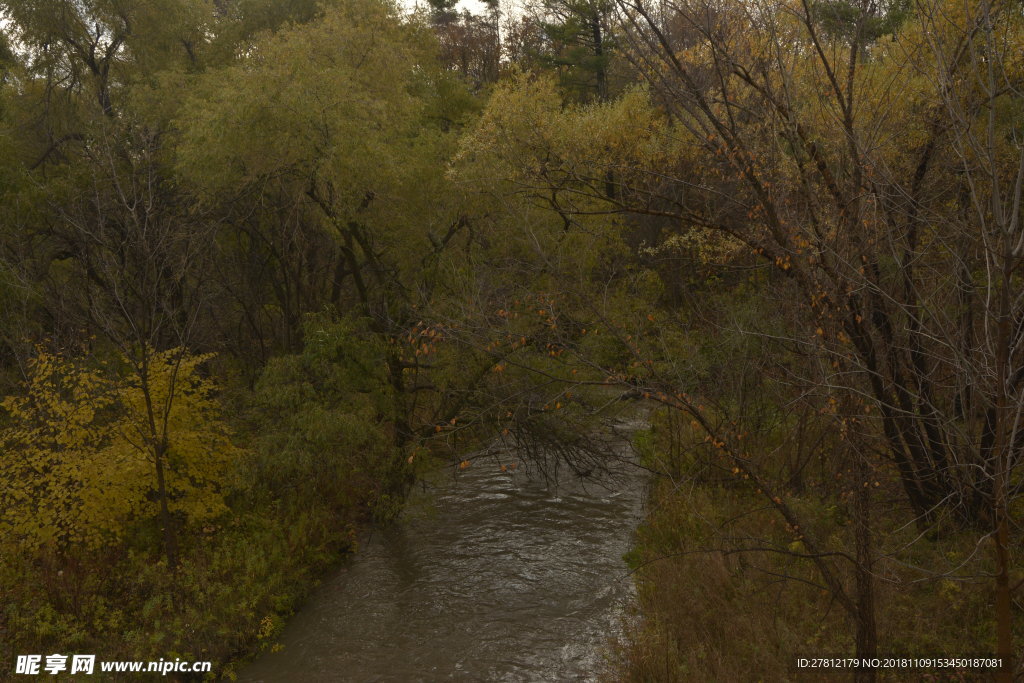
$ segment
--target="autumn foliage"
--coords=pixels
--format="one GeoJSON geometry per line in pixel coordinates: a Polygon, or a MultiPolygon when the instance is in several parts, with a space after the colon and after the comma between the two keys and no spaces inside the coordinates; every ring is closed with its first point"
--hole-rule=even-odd
{"type": "Polygon", "coordinates": [[[44,547],[66,552],[76,548],[92,549],[121,540],[134,523],[159,516],[153,445],[160,439],[167,439],[167,496],[171,512],[185,524],[199,524],[225,514],[224,496],[231,488],[230,471],[238,453],[215,400],[213,383],[200,375],[199,366],[210,357],[186,355],[177,350],[152,354],[145,378],[83,367],[81,362],[42,350],[31,362],[29,378],[23,393],[6,398],[3,403],[11,424],[2,434],[5,457],[0,475],[4,510],[2,539],[25,552],[44,547]],[[156,421],[150,423],[147,403],[158,406],[156,421]]]}

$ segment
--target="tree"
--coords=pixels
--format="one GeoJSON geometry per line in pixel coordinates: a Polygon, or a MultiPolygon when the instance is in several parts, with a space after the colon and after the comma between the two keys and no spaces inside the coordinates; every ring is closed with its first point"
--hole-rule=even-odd
{"type": "Polygon", "coordinates": [[[541,47],[535,45],[533,58],[543,67],[558,72],[563,88],[582,101],[607,99],[611,93],[610,78],[611,62],[615,44],[611,34],[613,4],[602,0],[545,0],[528,8],[528,18],[521,19],[521,29],[531,24],[538,27],[545,37],[541,47]]]}
{"type": "Polygon", "coordinates": [[[428,7],[421,11],[418,6],[413,18],[430,26],[437,40],[439,50],[437,56],[444,69],[456,73],[476,92],[496,81],[499,75],[502,45],[499,25],[501,13],[498,0],[487,0],[483,3],[486,8],[485,14],[473,14],[467,8],[459,12],[456,0],[429,0],[428,7]]]}
{"type": "Polygon", "coordinates": [[[172,516],[190,524],[217,518],[226,511],[224,496],[230,488],[229,468],[238,454],[215,401],[213,381],[200,376],[199,366],[210,358],[172,351],[150,354],[145,376],[135,375],[130,361],[120,358],[121,377],[105,368],[90,368],[82,362],[40,349],[32,364],[23,393],[6,398],[2,404],[12,422],[0,435],[4,453],[0,466],[5,514],[3,519],[4,537],[23,551],[34,552],[44,549],[66,553],[77,547],[94,548],[122,540],[132,527],[144,520],[157,519],[165,531],[166,559],[172,567],[177,560],[172,516]]]}
{"type": "Polygon", "coordinates": [[[444,394],[429,384],[415,384],[419,361],[408,340],[423,329],[422,321],[442,273],[436,266],[438,257],[467,227],[458,212],[457,196],[438,169],[453,149],[454,126],[469,112],[472,102],[454,79],[436,66],[430,35],[420,23],[401,21],[392,8],[373,0],[330,7],[317,23],[268,37],[255,46],[243,64],[207,74],[179,122],[182,138],[176,154],[179,174],[203,203],[238,231],[228,238],[267,257],[270,268],[247,274],[261,278],[251,306],[267,308],[266,299],[274,300],[294,332],[292,353],[300,348],[306,316],[331,311],[341,319],[359,321],[361,332],[376,338],[386,372],[381,393],[393,399],[389,415],[396,486],[406,486],[406,451],[428,428],[418,424],[424,396],[444,394]],[[261,212],[265,206],[275,207],[269,216],[261,212]]]}
{"type": "MultiPolygon", "coordinates": [[[[173,508],[174,489],[168,484],[174,465],[161,415],[171,415],[179,395],[176,371],[163,377],[159,369],[174,355],[174,366],[187,361],[190,346],[213,346],[213,334],[196,335],[218,292],[208,286],[217,227],[197,212],[171,182],[165,152],[170,120],[179,103],[173,93],[211,58],[216,16],[210,3],[176,0],[126,4],[99,0],[81,3],[8,2],[0,6],[23,62],[20,93],[5,123],[18,134],[15,149],[21,163],[18,183],[7,198],[17,209],[4,215],[3,261],[6,269],[46,319],[49,335],[57,345],[77,346],[83,337],[100,336],[99,346],[113,350],[132,368],[151,432],[142,440],[154,462],[167,564],[176,565],[179,516],[173,508]]],[[[124,411],[141,404],[133,400],[117,404],[124,411]]]]}

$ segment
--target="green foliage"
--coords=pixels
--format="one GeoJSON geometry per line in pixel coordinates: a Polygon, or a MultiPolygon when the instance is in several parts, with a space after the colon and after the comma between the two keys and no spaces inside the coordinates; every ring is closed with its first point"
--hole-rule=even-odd
{"type": "Polygon", "coordinates": [[[401,24],[388,5],[372,0],[361,0],[329,9],[319,21],[260,38],[239,65],[211,72],[201,81],[180,122],[183,133],[178,155],[180,175],[206,192],[214,194],[272,180],[289,184],[288,190],[302,197],[312,184],[330,183],[338,195],[331,203],[348,218],[356,212],[368,192],[395,193],[409,152],[417,145],[420,104],[414,93],[418,78],[416,65],[426,60],[413,28],[401,24]]]}
{"type": "Polygon", "coordinates": [[[228,677],[240,651],[272,648],[284,617],[292,612],[321,575],[337,564],[341,555],[356,545],[352,522],[328,510],[308,510],[284,517],[264,508],[239,512],[229,524],[209,526],[185,545],[185,557],[173,575],[147,552],[106,549],[72,559],[48,555],[30,558],[11,553],[0,558],[0,581],[8,590],[0,619],[13,637],[0,643],[0,656],[10,659],[16,652],[73,650],[93,652],[106,659],[155,659],[180,656],[184,659],[214,661],[228,677]]]}
{"type": "Polygon", "coordinates": [[[64,69],[87,84],[101,113],[111,114],[115,106],[111,93],[115,80],[119,86],[169,68],[187,68],[196,64],[214,20],[212,3],[202,0],[144,0],[127,4],[110,0],[59,0],[40,2],[29,0],[8,0],[0,3],[0,10],[10,21],[9,29],[20,47],[31,55],[29,62],[32,71],[42,74],[53,68],[64,69]]]}
{"type": "Polygon", "coordinates": [[[900,0],[886,4],[882,10],[866,15],[861,7],[843,0],[821,0],[811,4],[811,10],[824,31],[833,38],[848,40],[852,39],[857,31],[861,32],[861,40],[872,43],[887,35],[894,34],[910,18],[912,7],[908,0],[900,0]]]}
{"type": "Polygon", "coordinates": [[[644,181],[649,168],[671,163],[683,151],[669,129],[662,113],[653,107],[646,89],[638,86],[629,89],[613,101],[591,105],[569,104],[565,106],[553,77],[521,74],[501,86],[491,97],[475,129],[464,138],[457,160],[466,162],[460,172],[492,179],[495,173],[510,181],[531,186],[538,176],[545,177],[565,193],[555,193],[559,205],[572,214],[608,209],[607,198],[608,167],[614,167],[614,183],[625,185],[644,181]]]}
{"type": "Polygon", "coordinates": [[[445,24],[454,21],[457,17],[456,7],[459,0],[428,0],[431,21],[437,24],[445,24]]]}
{"type": "Polygon", "coordinates": [[[615,43],[610,31],[613,4],[604,0],[545,0],[544,5],[549,19],[542,23],[543,30],[552,46],[552,54],[544,56],[549,65],[558,71],[563,90],[580,100],[605,99],[609,96],[608,74],[615,50],[615,43]]]}
{"type": "MultiPolygon", "coordinates": [[[[17,59],[11,47],[9,38],[5,31],[0,30],[0,71],[6,78],[6,71],[17,63],[17,59]]],[[[4,77],[0,82],[5,81],[4,77]]]]}
{"type": "Polygon", "coordinates": [[[252,475],[278,499],[313,508],[320,506],[342,512],[375,505],[388,470],[397,458],[390,433],[392,404],[383,370],[382,349],[373,335],[360,327],[359,321],[332,321],[325,315],[307,321],[304,350],[299,354],[272,359],[264,370],[250,399],[251,429],[255,434],[252,475]]]}
{"type": "Polygon", "coordinates": [[[317,0],[220,0],[217,21],[217,31],[212,48],[229,52],[225,57],[235,57],[239,52],[243,52],[261,32],[275,32],[290,25],[307,23],[316,19],[320,14],[325,3],[317,0]]]}

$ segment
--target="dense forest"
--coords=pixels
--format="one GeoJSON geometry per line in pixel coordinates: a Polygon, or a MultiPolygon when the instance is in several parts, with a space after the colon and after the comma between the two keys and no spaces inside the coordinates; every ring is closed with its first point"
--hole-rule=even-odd
{"type": "MultiPolygon", "coordinates": [[[[530,0],[516,8],[488,0],[476,15],[446,0],[412,8],[378,0],[0,0],[0,601],[0,659],[9,675],[17,653],[84,651],[112,659],[212,659],[216,676],[232,677],[237,661],[268,647],[314,582],[359,545],[359,530],[395,519],[414,482],[432,466],[471,467],[474,449],[497,438],[589,477],[607,466],[594,432],[607,409],[629,403],[650,422],[633,440],[642,465],[655,476],[647,516],[631,552],[639,614],[611,652],[609,677],[636,681],[793,679],[796,655],[1003,656],[1002,680],[1020,672],[1024,423],[1024,15],[1019,4],[993,0],[530,0]]],[[[846,674],[863,682],[895,674],[862,667],[846,674]]]]}

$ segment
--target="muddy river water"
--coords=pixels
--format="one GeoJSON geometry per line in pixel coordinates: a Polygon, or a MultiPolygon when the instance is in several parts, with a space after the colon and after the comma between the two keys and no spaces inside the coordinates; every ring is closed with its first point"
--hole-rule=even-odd
{"type": "MultiPolygon", "coordinates": [[[[604,666],[607,643],[620,630],[622,615],[634,589],[622,556],[630,547],[633,533],[642,516],[644,479],[637,471],[607,486],[563,476],[555,485],[521,467],[503,472],[497,460],[481,457],[463,471],[436,476],[431,484],[419,488],[402,520],[371,535],[347,566],[322,583],[278,638],[284,648],[261,656],[239,673],[242,681],[556,681],[597,679],[604,666]]],[[[506,454],[500,462],[515,461],[506,454]]]]}

